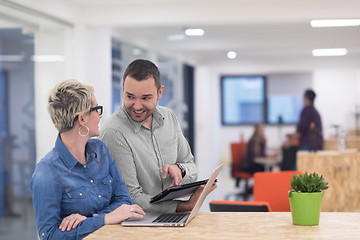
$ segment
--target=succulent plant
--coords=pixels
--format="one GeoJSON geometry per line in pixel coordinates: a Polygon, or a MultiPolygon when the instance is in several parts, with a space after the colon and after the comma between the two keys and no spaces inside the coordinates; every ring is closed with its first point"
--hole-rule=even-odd
{"type": "Polygon", "coordinates": [[[328,182],[325,182],[322,175],[319,176],[316,172],[308,174],[306,171],[305,174],[299,175],[301,174],[298,174],[294,175],[290,181],[291,188],[296,192],[312,193],[313,192],[320,192],[324,190],[328,189],[328,182]]]}

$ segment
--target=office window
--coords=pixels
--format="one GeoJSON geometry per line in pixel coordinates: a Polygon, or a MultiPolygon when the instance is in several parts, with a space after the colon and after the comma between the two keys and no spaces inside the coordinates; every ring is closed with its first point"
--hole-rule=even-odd
{"type": "Polygon", "coordinates": [[[223,76],[221,79],[222,120],[223,125],[254,124],[264,122],[265,118],[265,100],[266,80],[264,76],[223,76]]]}

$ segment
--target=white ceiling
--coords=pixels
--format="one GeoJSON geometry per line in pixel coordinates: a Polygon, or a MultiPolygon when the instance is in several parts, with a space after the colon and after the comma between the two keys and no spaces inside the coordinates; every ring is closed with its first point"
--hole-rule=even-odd
{"type": "Polygon", "coordinates": [[[300,58],[306,61],[315,61],[311,54],[311,50],[315,48],[346,48],[350,51],[346,57],[331,57],[337,61],[342,61],[346,59],[360,59],[360,27],[330,28],[311,28],[310,19],[360,18],[360,0],[224,0],[220,1],[212,0],[184,0],[180,1],[170,0],[36,0],[29,1],[23,0],[15,0],[20,4],[51,14],[68,21],[87,25],[112,27],[123,40],[167,54],[179,56],[187,61],[199,64],[214,63],[220,61],[228,61],[225,54],[229,50],[237,51],[238,57],[234,61],[254,60],[268,61],[281,60],[285,62],[300,58]],[[185,27],[199,27],[205,29],[205,35],[201,37],[188,37],[182,41],[167,41],[168,34],[181,34],[185,27]]]}

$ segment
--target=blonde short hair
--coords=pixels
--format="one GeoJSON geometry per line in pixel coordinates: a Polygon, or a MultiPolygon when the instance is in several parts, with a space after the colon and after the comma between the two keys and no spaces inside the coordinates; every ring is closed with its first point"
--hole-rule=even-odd
{"type": "Polygon", "coordinates": [[[74,79],[70,79],[62,82],[56,85],[51,91],[49,95],[48,102],[48,111],[53,122],[59,133],[72,129],[77,118],[79,114],[86,114],[90,109],[92,105],[92,97],[94,90],[92,86],[86,85],[74,79]]]}

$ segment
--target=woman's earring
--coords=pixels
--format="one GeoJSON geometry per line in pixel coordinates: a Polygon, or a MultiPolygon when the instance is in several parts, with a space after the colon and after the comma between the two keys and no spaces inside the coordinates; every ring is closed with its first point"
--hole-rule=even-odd
{"type": "Polygon", "coordinates": [[[78,134],[83,137],[87,136],[89,132],[89,128],[85,125],[81,126],[78,128],[78,134]],[[84,127],[85,128],[87,132],[84,134],[81,133],[81,129],[84,127]]]}

